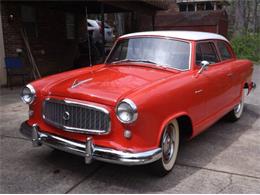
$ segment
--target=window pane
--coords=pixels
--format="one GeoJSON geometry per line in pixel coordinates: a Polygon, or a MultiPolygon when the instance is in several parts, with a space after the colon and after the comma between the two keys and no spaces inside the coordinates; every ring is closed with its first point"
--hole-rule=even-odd
{"type": "Polygon", "coordinates": [[[180,4],[179,7],[180,12],[185,12],[187,8],[187,5],[185,4],[180,4]]]}
{"type": "Polygon", "coordinates": [[[75,18],[73,14],[67,13],[66,16],[66,33],[67,39],[75,39],[75,18]]]}
{"type": "Polygon", "coordinates": [[[232,57],[232,56],[228,49],[226,44],[222,41],[218,41],[217,45],[221,56],[221,59],[224,60],[231,59],[232,57]]]}
{"type": "Polygon", "coordinates": [[[198,44],[196,48],[196,64],[199,65],[201,65],[199,64],[203,61],[202,57],[203,58],[202,56],[200,44],[198,44]]]}
{"type": "Polygon", "coordinates": [[[212,2],[207,2],[206,5],[206,10],[214,10],[214,6],[212,2]]]}
{"type": "Polygon", "coordinates": [[[206,4],[202,3],[198,3],[197,6],[197,10],[200,11],[204,10],[204,5],[206,4]]]}
{"type": "Polygon", "coordinates": [[[193,4],[188,4],[188,11],[195,11],[195,5],[193,4]]]}
{"type": "Polygon", "coordinates": [[[171,40],[160,38],[153,38],[134,38],[120,41],[112,52],[112,53],[107,62],[110,63],[117,61],[126,59],[134,61],[134,60],[139,61],[150,61],[160,65],[172,68],[181,70],[185,70],[189,69],[190,47],[190,43],[181,41],[171,40]]]}
{"type": "Polygon", "coordinates": [[[196,53],[197,51],[196,56],[196,61],[199,66],[200,62],[204,60],[209,62],[211,64],[215,64],[213,63],[219,62],[219,60],[217,56],[216,51],[215,51],[213,43],[207,42],[209,43],[198,43],[197,46],[196,53]]]}
{"type": "Polygon", "coordinates": [[[33,23],[31,22],[36,22],[36,16],[34,7],[28,6],[21,6],[21,17],[23,22],[28,22],[33,23]]]}
{"type": "Polygon", "coordinates": [[[36,21],[36,11],[34,7],[28,6],[21,6],[21,18],[23,27],[26,32],[27,35],[29,39],[33,39],[38,37],[38,31],[36,21]]]}

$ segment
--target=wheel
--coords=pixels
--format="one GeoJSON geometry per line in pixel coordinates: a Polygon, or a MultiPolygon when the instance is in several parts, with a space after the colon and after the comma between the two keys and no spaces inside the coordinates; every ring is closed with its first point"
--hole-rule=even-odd
{"type": "Polygon", "coordinates": [[[161,140],[162,158],[155,162],[151,164],[152,166],[153,173],[158,176],[163,176],[170,172],[173,168],[175,164],[179,147],[179,139],[180,141],[179,134],[179,128],[177,120],[173,120],[165,127],[161,140]]]}
{"type": "Polygon", "coordinates": [[[241,96],[241,99],[239,104],[234,107],[232,111],[230,111],[227,115],[227,119],[232,122],[234,122],[240,119],[244,110],[244,103],[245,97],[247,93],[247,89],[243,89],[241,96]]]}

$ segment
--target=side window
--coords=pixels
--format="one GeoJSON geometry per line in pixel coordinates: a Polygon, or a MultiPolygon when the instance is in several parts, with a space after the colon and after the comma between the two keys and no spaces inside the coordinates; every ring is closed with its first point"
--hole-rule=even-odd
{"type": "Polygon", "coordinates": [[[112,61],[122,60],[126,58],[127,54],[128,45],[128,41],[124,40],[123,41],[121,44],[117,44],[115,49],[113,51],[107,62],[110,63],[114,62],[112,61]]]}
{"type": "Polygon", "coordinates": [[[196,50],[196,63],[198,66],[201,62],[202,61],[207,61],[211,64],[213,64],[219,62],[219,60],[213,43],[209,42],[204,42],[200,43],[197,43],[196,50]]]}
{"type": "Polygon", "coordinates": [[[218,41],[217,44],[218,49],[220,53],[221,59],[224,60],[231,59],[232,57],[232,55],[229,50],[226,43],[222,41],[218,41]]]}

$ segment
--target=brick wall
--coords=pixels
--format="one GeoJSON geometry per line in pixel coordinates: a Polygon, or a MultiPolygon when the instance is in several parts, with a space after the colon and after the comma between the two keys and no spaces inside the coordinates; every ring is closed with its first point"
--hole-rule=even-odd
{"type": "MultiPolygon", "coordinates": [[[[30,44],[33,55],[40,71],[43,76],[59,72],[70,69],[72,67],[74,58],[77,54],[77,48],[78,42],[84,39],[86,35],[85,16],[85,11],[83,6],[72,10],[68,7],[62,7],[61,3],[58,7],[50,7],[48,3],[35,3],[28,6],[35,7],[36,17],[36,22],[38,35],[37,38],[30,38],[30,44]],[[71,40],[66,38],[66,13],[72,13],[75,17],[75,39],[71,40]]],[[[22,27],[21,14],[21,7],[23,3],[7,2],[3,3],[2,10],[3,34],[5,46],[5,53],[6,57],[18,56],[16,51],[18,48],[26,51],[24,43],[20,32],[22,27]],[[9,18],[10,14],[14,14],[14,20],[11,22],[9,18]]],[[[27,71],[30,72],[31,68],[26,57],[26,53],[22,55],[22,57],[26,65],[27,71]]]]}

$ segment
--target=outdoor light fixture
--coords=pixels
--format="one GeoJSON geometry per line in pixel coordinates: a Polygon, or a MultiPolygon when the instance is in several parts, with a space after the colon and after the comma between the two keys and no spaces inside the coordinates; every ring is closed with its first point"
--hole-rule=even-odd
{"type": "Polygon", "coordinates": [[[8,22],[10,23],[14,21],[14,14],[10,14],[8,18],[8,22]]]}

